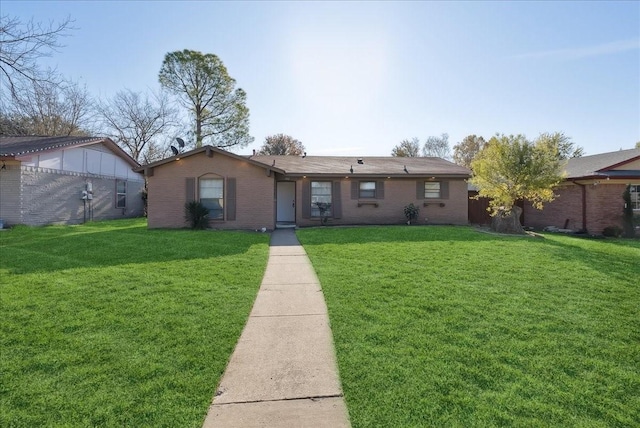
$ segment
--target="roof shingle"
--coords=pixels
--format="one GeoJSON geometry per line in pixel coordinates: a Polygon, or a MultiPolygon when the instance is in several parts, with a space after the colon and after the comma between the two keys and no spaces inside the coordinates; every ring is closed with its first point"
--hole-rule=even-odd
{"type": "Polygon", "coordinates": [[[279,156],[257,155],[248,157],[252,160],[281,169],[290,175],[364,175],[373,176],[397,175],[422,176],[432,175],[439,176],[452,176],[469,177],[470,171],[466,168],[440,158],[432,157],[347,157],[325,156],[279,156]]]}

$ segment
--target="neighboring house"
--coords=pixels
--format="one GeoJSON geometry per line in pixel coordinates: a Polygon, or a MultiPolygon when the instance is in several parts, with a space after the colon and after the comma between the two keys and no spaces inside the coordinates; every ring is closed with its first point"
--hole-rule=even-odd
{"type": "Polygon", "coordinates": [[[622,214],[624,206],[623,193],[627,185],[631,185],[632,205],[636,213],[640,214],[640,149],[631,149],[569,159],[566,168],[566,178],[556,190],[557,199],[550,203],[546,203],[543,210],[536,210],[529,204],[525,204],[524,215],[524,225],[539,228],[550,226],[587,232],[591,234],[601,234],[606,226],[623,226],[622,214]]]}
{"type": "Polygon", "coordinates": [[[24,224],[29,225],[64,224],[74,224],[92,220],[140,216],[144,213],[142,194],[144,187],[144,176],[132,170],[140,165],[109,138],[75,137],[0,136],[0,217],[6,225],[24,224]]]}
{"type": "Polygon", "coordinates": [[[138,168],[135,171],[144,172],[148,182],[148,223],[151,228],[165,227],[174,228],[187,226],[184,206],[187,201],[199,200],[210,209],[210,227],[224,229],[271,229],[282,226],[311,226],[320,224],[322,215],[320,207],[327,206],[328,225],[378,224],[398,224],[406,222],[403,209],[409,202],[418,205],[420,209],[418,224],[467,224],[467,179],[470,173],[468,169],[439,158],[281,156],[241,156],[207,146],[138,168]]]}

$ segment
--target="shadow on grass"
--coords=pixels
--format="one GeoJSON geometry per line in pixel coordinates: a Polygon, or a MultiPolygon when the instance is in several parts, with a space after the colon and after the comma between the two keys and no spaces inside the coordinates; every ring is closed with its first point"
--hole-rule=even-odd
{"type": "MultiPolygon", "coordinates": [[[[640,277],[640,241],[620,240],[594,240],[562,235],[551,235],[539,237],[485,233],[472,227],[458,226],[365,226],[361,227],[334,227],[301,229],[297,232],[300,242],[306,247],[347,244],[361,245],[366,244],[392,244],[430,242],[446,242],[454,246],[465,243],[468,251],[474,251],[474,247],[467,244],[476,243],[483,244],[479,251],[490,251],[489,248],[495,248],[496,258],[506,247],[501,243],[510,243],[509,250],[522,252],[523,263],[527,263],[527,254],[532,254],[534,248],[548,254],[549,263],[574,262],[576,266],[584,266],[585,275],[594,269],[621,280],[628,281],[629,268],[640,277]],[[515,247],[510,245],[516,243],[515,247]]],[[[544,265],[531,267],[533,269],[545,269],[544,265]]],[[[443,251],[450,251],[443,246],[443,251]]]]}
{"type": "Polygon", "coordinates": [[[19,274],[56,271],[75,268],[101,267],[134,264],[166,262],[197,259],[211,259],[245,253],[256,244],[268,245],[268,236],[252,232],[232,231],[208,231],[147,229],[145,220],[139,219],[90,223],[78,226],[16,227],[0,235],[0,268],[6,269],[12,274],[19,274]]]}
{"type": "Polygon", "coordinates": [[[554,236],[545,240],[552,257],[560,261],[573,262],[607,274],[621,281],[628,281],[634,277],[640,278],[640,242],[636,243],[631,241],[615,240],[591,240],[567,236],[554,236]]]}
{"type": "MultiPolygon", "coordinates": [[[[349,226],[304,228],[297,231],[298,237],[303,245],[346,244],[387,243],[438,241],[444,241],[448,242],[455,241],[494,241],[504,239],[501,236],[478,232],[475,228],[468,226],[413,225],[415,226],[384,225],[386,226],[349,226]]],[[[531,237],[520,236],[508,237],[508,239],[527,239],[531,237]]]]}

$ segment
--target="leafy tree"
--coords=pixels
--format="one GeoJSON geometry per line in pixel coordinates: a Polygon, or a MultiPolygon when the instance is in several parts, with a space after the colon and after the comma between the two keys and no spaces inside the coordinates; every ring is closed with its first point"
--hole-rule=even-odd
{"type": "Polygon", "coordinates": [[[14,83],[16,93],[14,97],[0,104],[3,119],[1,132],[6,134],[23,135],[58,136],[65,135],[90,135],[93,121],[93,101],[85,87],[69,80],[51,81],[24,80],[14,83]]]}
{"type": "Polygon", "coordinates": [[[466,137],[460,142],[453,146],[453,160],[456,164],[464,166],[469,168],[474,158],[485,146],[486,142],[482,136],[477,136],[474,134],[466,137]]]}
{"type": "Polygon", "coordinates": [[[174,123],[175,110],[170,107],[165,94],[154,94],[150,95],[128,90],[118,91],[114,97],[98,104],[97,108],[103,128],[103,133],[110,137],[138,162],[149,163],[162,157],[164,150],[158,150],[161,146],[158,140],[162,138],[164,134],[174,123]]]}
{"type": "Polygon", "coordinates": [[[262,155],[302,155],[305,151],[304,145],[298,140],[288,135],[282,134],[275,134],[277,135],[267,136],[263,144],[257,154],[262,155]]]}
{"type": "Polygon", "coordinates": [[[450,149],[448,141],[449,136],[445,132],[439,137],[431,136],[427,138],[422,150],[423,156],[428,157],[439,157],[445,159],[450,158],[450,149]]]}
{"type": "Polygon", "coordinates": [[[11,97],[15,97],[19,93],[20,87],[27,83],[33,84],[38,83],[52,83],[57,81],[56,72],[42,70],[38,63],[39,58],[50,56],[52,52],[62,47],[57,39],[66,35],[73,22],[71,18],[67,18],[56,24],[51,23],[47,25],[37,22],[31,21],[24,23],[15,17],[5,16],[0,16],[0,80],[5,91],[0,91],[11,97]]]}
{"type": "Polygon", "coordinates": [[[562,160],[567,160],[565,159],[580,157],[584,155],[584,148],[576,145],[571,141],[571,139],[560,132],[553,133],[541,133],[536,143],[546,145],[551,150],[555,152],[557,157],[562,160]]]}
{"type": "Polygon", "coordinates": [[[420,149],[420,144],[419,139],[414,137],[414,138],[410,140],[406,139],[403,140],[397,145],[392,149],[391,155],[395,157],[419,157],[420,149]]]}
{"type": "Polygon", "coordinates": [[[635,148],[640,149],[640,141],[638,141],[635,146],[635,148]]]}
{"type": "Polygon", "coordinates": [[[196,147],[201,147],[204,141],[221,148],[244,147],[254,140],[249,134],[249,110],[246,105],[246,93],[240,88],[235,89],[236,81],[230,77],[222,61],[215,55],[185,49],[166,54],[159,73],[159,79],[161,86],[176,96],[182,106],[188,109],[194,120],[194,130],[196,147]]]}
{"type": "Polygon", "coordinates": [[[488,197],[493,218],[492,229],[499,232],[512,233],[524,233],[519,221],[522,209],[515,205],[517,200],[526,199],[537,209],[542,209],[544,203],[552,201],[555,197],[553,190],[561,181],[563,177],[562,173],[563,161],[559,158],[556,150],[542,136],[535,142],[530,142],[522,135],[513,136],[495,135],[478,154],[471,164],[473,176],[469,181],[479,189],[479,197],[488,197]]]}

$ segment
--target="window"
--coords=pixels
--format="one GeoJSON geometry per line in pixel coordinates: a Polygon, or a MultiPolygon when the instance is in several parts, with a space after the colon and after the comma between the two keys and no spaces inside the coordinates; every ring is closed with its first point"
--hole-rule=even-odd
{"type": "Polygon", "coordinates": [[[311,217],[318,217],[331,216],[332,214],[331,206],[332,198],[332,182],[311,182],[311,217]]]}
{"type": "Polygon", "coordinates": [[[425,182],[424,185],[424,195],[425,199],[433,198],[437,199],[441,197],[441,189],[440,182],[425,182]]]}
{"type": "Polygon", "coordinates": [[[126,204],[127,182],[124,180],[116,180],[116,203],[115,207],[124,209],[126,206],[126,204]]]}
{"type": "Polygon", "coordinates": [[[640,210],[640,185],[630,185],[630,193],[631,205],[634,210],[640,210]]]}
{"type": "Polygon", "coordinates": [[[359,198],[375,198],[376,196],[376,182],[374,181],[372,182],[360,182],[359,185],[359,198]]]}
{"type": "Polygon", "coordinates": [[[224,194],[223,189],[224,185],[223,179],[203,178],[199,180],[199,190],[200,201],[205,207],[209,209],[209,219],[223,219],[223,209],[224,205],[223,194],[224,194]]]}

